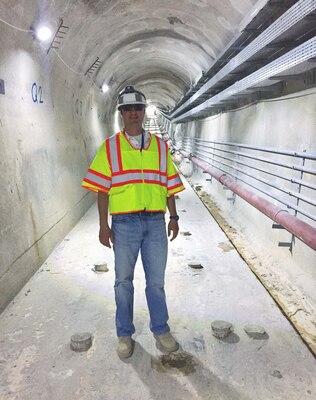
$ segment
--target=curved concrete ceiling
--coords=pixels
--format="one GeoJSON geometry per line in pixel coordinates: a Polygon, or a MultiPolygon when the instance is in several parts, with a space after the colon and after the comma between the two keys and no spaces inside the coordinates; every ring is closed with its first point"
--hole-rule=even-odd
{"type": "MultiPolygon", "coordinates": [[[[49,24],[55,33],[61,17],[63,24],[69,28],[58,49],[59,55],[76,71],[86,72],[95,60],[99,60],[98,67],[91,76],[98,87],[107,82],[115,94],[127,84],[134,84],[145,93],[150,102],[165,108],[173,107],[190,87],[194,85],[202,75],[202,71],[208,70],[221,51],[234,37],[242,20],[252,9],[257,0],[192,0],[188,1],[178,0],[168,1],[128,0],[48,0],[44,2],[28,1],[27,7],[19,1],[12,5],[12,0],[2,0],[0,7],[1,12],[5,11],[9,21],[14,21],[21,26],[34,28],[40,23],[49,24]]],[[[55,62],[60,62],[55,56],[55,62]]]]}

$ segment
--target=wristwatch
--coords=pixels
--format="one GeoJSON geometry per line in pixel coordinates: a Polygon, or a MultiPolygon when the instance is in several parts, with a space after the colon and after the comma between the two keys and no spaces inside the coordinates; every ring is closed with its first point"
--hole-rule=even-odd
{"type": "Polygon", "coordinates": [[[170,215],[170,217],[168,218],[176,220],[177,222],[179,220],[179,216],[177,215],[170,215]]]}

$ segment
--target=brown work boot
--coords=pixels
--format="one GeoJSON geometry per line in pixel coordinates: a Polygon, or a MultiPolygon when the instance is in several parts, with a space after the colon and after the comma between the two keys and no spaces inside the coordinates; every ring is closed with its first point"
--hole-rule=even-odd
{"type": "Polygon", "coordinates": [[[121,336],[123,337],[118,337],[117,352],[118,356],[121,358],[127,358],[131,356],[133,352],[133,345],[132,340],[130,336],[121,336]]]}
{"type": "Polygon", "coordinates": [[[173,337],[170,332],[165,333],[160,335],[154,335],[155,338],[163,351],[170,352],[177,351],[179,347],[179,345],[173,337]]]}

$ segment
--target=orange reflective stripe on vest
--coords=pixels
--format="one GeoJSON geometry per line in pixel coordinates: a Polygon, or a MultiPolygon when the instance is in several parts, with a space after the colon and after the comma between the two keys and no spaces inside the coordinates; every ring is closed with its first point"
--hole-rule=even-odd
{"type": "Polygon", "coordinates": [[[180,186],[182,186],[182,182],[178,174],[176,174],[169,177],[168,178],[168,190],[172,190],[180,186]]]}
{"type": "Polygon", "coordinates": [[[106,150],[112,173],[112,179],[110,193],[110,214],[136,211],[145,209],[149,211],[165,211],[166,207],[167,187],[167,165],[168,149],[165,142],[152,134],[149,146],[141,151],[133,148],[122,131],[106,140],[106,150]]]}
{"type": "Polygon", "coordinates": [[[121,171],[123,170],[122,166],[122,162],[120,144],[120,134],[115,134],[117,135],[112,136],[106,140],[106,150],[109,162],[111,166],[112,172],[112,173],[116,173],[121,171]]]}
{"type": "MultiPolygon", "coordinates": [[[[122,157],[120,139],[120,135],[118,134],[107,139],[106,144],[106,148],[108,159],[110,163],[112,172],[112,186],[121,186],[130,183],[139,183],[144,182],[162,185],[163,186],[167,186],[167,144],[159,140],[156,136],[152,136],[152,140],[156,140],[158,149],[159,163],[159,170],[151,170],[147,169],[137,170],[134,169],[130,170],[123,170],[122,157]]],[[[131,151],[140,151],[134,149],[131,151]]]]}
{"type": "Polygon", "coordinates": [[[109,190],[111,186],[111,178],[89,168],[86,176],[84,180],[87,183],[97,187],[106,191],[110,191],[109,190]]]}
{"type": "Polygon", "coordinates": [[[167,151],[168,153],[167,143],[162,141],[158,140],[156,136],[155,137],[157,141],[159,157],[160,172],[165,172],[167,176],[167,151]]]}
{"type": "Polygon", "coordinates": [[[166,211],[166,197],[182,191],[184,187],[178,174],[172,162],[168,149],[167,143],[155,135],[150,135],[150,140],[148,145],[141,151],[132,147],[130,143],[123,132],[119,132],[105,140],[94,159],[82,184],[83,187],[95,192],[102,191],[108,193],[110,214],[124,213],[143,210],[152,211],[166,211]]]}

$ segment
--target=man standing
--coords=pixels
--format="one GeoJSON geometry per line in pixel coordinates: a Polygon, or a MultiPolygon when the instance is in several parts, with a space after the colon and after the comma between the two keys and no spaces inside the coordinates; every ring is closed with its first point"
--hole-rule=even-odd
{"type": "Polygon", "coordinates": [[[100,221],[99,241],[110,249],[113,242],[115,265],[116,328],[118,339],[117,354],[122,358],[131,357],[133,350],[132,336],[135,331],[133,320],[134,287],[133,282],[135,265],[140,251],[146,282],[146,296],[150,317],[150,328],[162,350],[170,352],[175,351],[180,347],[170,332],[164,286],[164,280],[167,257],[167,238],[165,222],[165,213],[167,207],[171,216],[168,225],[168,236],[171,236],[171,241],[175,239],[179,231],[174,194],[182,191],[184,187],[172,162],[167,145],[162,139],[143,130],[142,124],[145,115],[146,97],[131,86],[127,86],[119,95],[117,107],[121,114],[124,126],[123,130],[105,140],[90,167],[82,186],[98,193],[98,206],[100,221]],[[111,229],[108,223],[108,208],[112,218],[111,229]]]}

